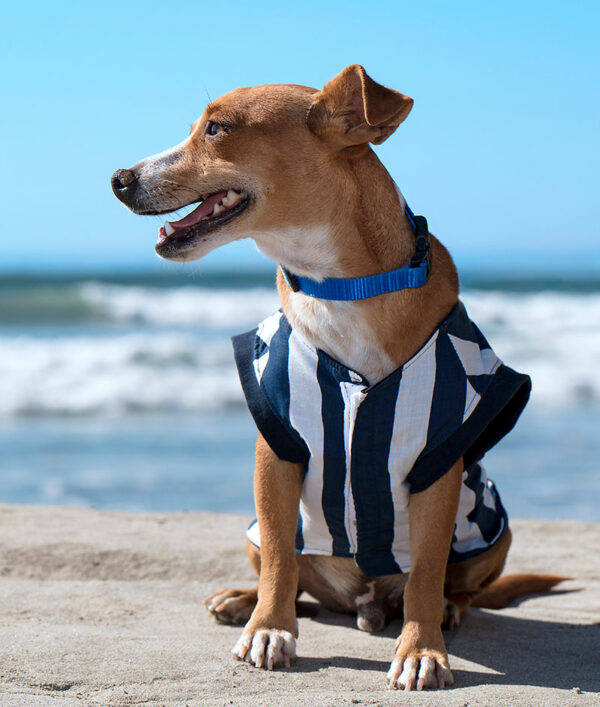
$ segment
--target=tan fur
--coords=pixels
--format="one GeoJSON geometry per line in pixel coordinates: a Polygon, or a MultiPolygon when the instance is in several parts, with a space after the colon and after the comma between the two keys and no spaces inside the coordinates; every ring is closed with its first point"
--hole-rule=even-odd
{"type": "MultiPolygon", "coordinates": [[[[332,127],[324,140],[306,128],[307,116],[314,107],[325,103],[335,115],[334,97],[345,93],[357,68],[343,72],[340,81],[332,80],[320,93],[305,87],[277,85],[234,90],[209,105],[187,139],[174,148],[132,166],[145,190],[141,212],[151,205],[154,210],[175,209],[207,194],[231,187],[247,189],[253,199],[250,208],[213,235],[177,250],[158,251],[166,258],[183,261],[194,260],[229,241],[251,236],[260,249],[294,273],[319,279],[368,275],[402,266],[408,262],[414,248],[414,238],[391,178],[367,143],[331,150],[332,127]],[[209,120],[231,123],[234,127],[230,134],[208,141],[203,130],[209,120]]],[[[372,384],[391,372],[416,352],[456,302],[459,282],[451,259],[444,246],[432,238],[432,275],[426,286],[352,303],[352,329],[343,334],[348,317],[348,303],[313,302],[292,305],[286,284],[277,278],[283,305],[291,321],[310,340],[347,365],[362,370],[372,384]],[[363,341],[357,353],[356,340],[358,330],[363,341]],[[321,309],[315,317],[305,316],[315,309],[321,309]]],[[[392,92],[393,111],[400,100],[400,116],[405,116],[407,97],[392,92]]],[[[301,301],[308,299],[299,293],[292,298],[301,301]]],[[[376,113],[376,101],[372,101],[371,112],[376,113]]]]}
{"type": "Polygon", "coordinates": [[[302,474],[300,466],[279,460],[259,434],[256,446],[256,460],[254,486],[255,504],[262,537],[264,541],[261,558],[257,605],[245,629],[244,633],[252,633],[260,629],[284,629],[297,636],[295,602],[298,586],[298,565],[296,561],[295,544],[296,520],[302,484],[302,474]]]}
{"type": "MultiPolygon", "coordinates": [[[[274,85],[237,89],[212,102],[192,126],[189,137],[175,147],[124,170],[119,197],[138,213],[168,212],[230,187],[249,194],[249,207],[212,233],[182,241],[158,243],[157,250],[164,258],[181,261],[195,260],[224,243],[251,236],[261,250],[295,274],[319,279],[370,275],[406,265],[414,251],[414,237],[393,181],[369,145],[383,142],[409,114],[413,99],[373,82],[361,66],[347,67],[320,91],[296,85],[274,85]],[[210,121],[229,126],[211,137],[206,128],[210,121]]],[[[299,591],[307,591],[334,611],[356,612],[359,607],[358,626],[366,630],[380,629],[382,620],[404,614],[404,625],[387,678],[391,687],[442,687],[453,682],[440,625],[444,620],[455,625],[469,605],[498,605],[525,592],[548,588],[560,578],[548,578],[535,585],[531,578],[495,581],[501,573],[510,542],[510,532],[490,550],[468,561],[446,566],[461,485],[462,459],[427,490],[411,496],[409,507],[411,574],[366,578],[351,558],[295,555],[294,543],[302,478],[301,466],[279,460],[260,435],[256,444],[255,495],[262,550],[248,544],[248,556],[259,577],[258,587],[247,590],[223,590],[206,599],[207,608],[222,622],[247,622],[233,655],[259,666],[288,665],[295,656],[296,617],[295,601],[299,591]]],[[[431,237],[431,276],[425,286],[349,303],[319,301],[291,291],[279,273],[276,283],[288,321],[310,342],[376,383],[412,357],[420,349],[458,300],[458,279],[452,259],[443,245],[431,237]]]]}

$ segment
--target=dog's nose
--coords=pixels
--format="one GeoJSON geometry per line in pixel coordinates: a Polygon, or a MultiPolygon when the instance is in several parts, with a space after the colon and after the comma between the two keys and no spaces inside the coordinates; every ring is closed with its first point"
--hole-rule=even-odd
{"type": "Polygon", "coordinates": [[[132,171],[127,169],[120,169],[115,171],[111,178],[111,184],[113,191],[118,197],[124,195],[124,193],[134,185],[138,178],[136,174],[132,171]]]}

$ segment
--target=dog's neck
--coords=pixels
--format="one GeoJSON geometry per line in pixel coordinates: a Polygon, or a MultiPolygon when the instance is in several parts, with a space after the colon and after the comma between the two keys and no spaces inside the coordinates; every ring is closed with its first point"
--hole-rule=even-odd
{"type": "MultiPolygon", "coordinates": [[[[293,328],[299,331],[312,345],[325,351],[345,365],[363,375],[373,384],[385,377],[417,352],[427,340],[437,325],[456,303],[458,292],[458,281],[455,268],[447,251],[436,239],[432,238],[432,270],[430,280],[421,288],[396,292],[364,300],[346,302],[315,299],[300,292],[293,293],[279,274],[278,285],[284,311],[293,328]]],[[[415,249],[414,233],[404,212],[404,201],[397,191],[394,182],[370,149],[365,156],[351,163],[351,200],[348,192],[333,200],[327,225],[304,233],[302,245],[287,248],[280,261],[293,273],[317,279],[328,277],[359,277],[394,269],[407,264],[415,249]]]]}

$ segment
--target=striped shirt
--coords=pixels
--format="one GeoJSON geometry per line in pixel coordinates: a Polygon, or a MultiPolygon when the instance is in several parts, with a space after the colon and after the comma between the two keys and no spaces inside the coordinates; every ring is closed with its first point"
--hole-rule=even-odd
{"type": "MultiPolygon", "coordinates": [[[[513,428],[529,397],[531,379],[503,365],[459,302],[415,356],[375,385],[315,347],[292,328],[282,311],[275,312],[254,330],[233,338],[236,362],[249,408],[263,437],[280,459],[303,464],[304,474],[295,547],[298,553],[353,557],[367,577],[410,571],[408,508],[410,494],[425,490],[463,457],[465,468],[449,562],[459,561],[482,552],[499,540],[507,526],[507,517],[495,487],[479,462],[486,452],[513,428]]],[[[259,530],[256,522],[248,529],[248,538],[260,546],[259,530]]]]}

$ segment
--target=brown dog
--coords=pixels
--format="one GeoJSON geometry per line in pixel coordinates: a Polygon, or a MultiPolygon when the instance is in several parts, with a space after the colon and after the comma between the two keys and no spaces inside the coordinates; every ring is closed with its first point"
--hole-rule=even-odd
{"type": "Polygon", "coordinates": [[[116,196],[137,214],[161,214],[200,201],[193,213],[160,229],[156,251],[164,258],[179,261],[196,260],[220,245],[247,237],[290,274],[288,282],[279,272],[278,285],[283,311],[261,328],[251,344],[258,350],[246,376],[243,361],[239,364],[247,396],[262,395],[264,376],[265,352],[274,358],[275,343],[263,331],[286,328],[290,350],[301,361],[314,361],[318,375],[341,376],[327,396],[322,391],[316,408],[298,402],[311,384],[308,377],[286,397],[290,418],[285,420],[264,391],[261,409],[251,407],[260,430],[256,447],[255,500],[260,534],[247,543],[248,558],[260,577],[255,589],[220,591],[205,601],[219,622],[246,624],[233,654],[261,668],[288,664],[295,658],[296,596],[306,590],[331,610],[356,613],[359,629],[378,631],[389,617],[405,617],[388,676],[389,687],[442,687],[453,682],[441,627],[455,627],[470,605],[499,608],[518,596],[551,588],[561,577],[525,575],[499,578],[511,540],[501,502],[477,461],[515,422],[528,397],[528,380],[501,364],[458,304],[458,279],[452,259],[440,242],[431,236],[428,279],[421,284],[358,300],[342,301],[309,296],[294,286],[302,276],[318,283],[333,278],[361,278],[405,267],[415,257],[415,226],[394,183],[370,147],[387,139],[412,110],[411,98],[373,82],[360,65],[347,67],[320,91],[296,85],[272,85],[237,89],[210,104],[182,144],[112,175],[116,196]],[[415,390],[430,388],[427,418],[435,404],[439,416],[454,405],[449,389],[471,390],[468,406],[463,399],[450,450],[446,439],[428,456],[423,454],[437,439],[421,429],[418,399],[399,411],[401,387],[418,373],[415,390]],[[325,408],[341,399],[338,455],[322,452],[323,444],[308,439],[325,408]],[[404,441],[377,466],[378,442],[367,452],[355,446],[358,431],[369,428],[375,441],[389,428],[391,436],[404,441]],[[443,348],[461,364],[459,386],[451,375],[428,375],[443,348]],[[371,405],[374,424],[361,418],[368,401],[381,400],[392,382],[396,386],[390,423],[379,404],[371,405]],[[326,499],[341,510],[333,521],[324,509],[313,509],[326,499]],[[401,458],[405,474],[398,481],[392,473],[397,458],[401,458]],[[388,536],[388,545],[369,531],[376,527],[388,536]],[[497,526],[487,534],[482,530],[486,517],[497,526]],[[497,411],[488,405],[493,387],[495,391],[497,411]],[[304,415],[305,432],[295,423],[304,415]],[[391,513],[392,526],[386,526],[385,513],[391,513]],[[337,468],[326,477],[323,467],[337,468]]]}

